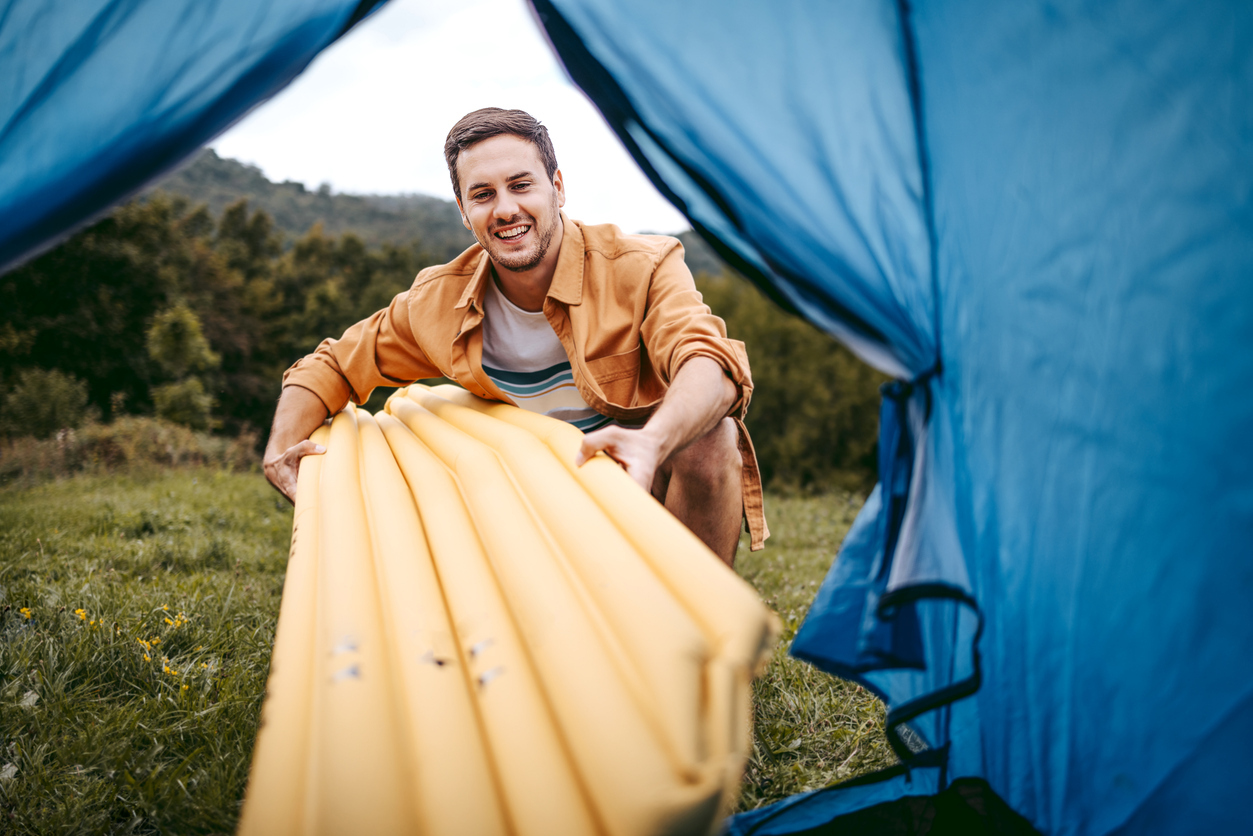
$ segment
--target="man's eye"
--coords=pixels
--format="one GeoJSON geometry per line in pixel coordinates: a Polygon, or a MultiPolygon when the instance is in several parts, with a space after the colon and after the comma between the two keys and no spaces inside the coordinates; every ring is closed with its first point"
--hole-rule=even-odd
{"type": "Polygon", "coordinates": [[[490,196],[490,192],[483,191],[485,192],[480,192],[473,195],[473,198],[477,200],[485,199],[490,196]]]}
{"type": "Polygon", "coordinates": [[[516,190],[522,190],[531,186],[531,182],[523,182],[515,183],[512,187],[516,190]]]}

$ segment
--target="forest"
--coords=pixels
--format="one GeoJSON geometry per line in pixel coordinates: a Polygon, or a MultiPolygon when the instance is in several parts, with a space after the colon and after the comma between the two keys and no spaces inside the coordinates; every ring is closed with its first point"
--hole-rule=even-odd
{"type": "MultiPolygon", "coordinates": [[[[0,277],[0,435],[10,447],[22,436],[46,437],[66,429],[139,415],[221,437],[252,436],[263,445],[284,369],[319,343],[383,306],[425,266],[445,262],[471,243],[452,201],[426,196],[351,196],[291,183],[271,184],[258,170],[206,151],[191,165],[43,254],[0,277]]],[[[680,235],[704,299],[748,348],[756,388],[747,419],[767,485],[777,491],[866,490],[874,481],[878,392],[882,378],[829,338],[780,310],[728,268],[691,232],[680,235]]],[[[379,408],[387,392],[379,392],[369,406],[379,408]]]]}

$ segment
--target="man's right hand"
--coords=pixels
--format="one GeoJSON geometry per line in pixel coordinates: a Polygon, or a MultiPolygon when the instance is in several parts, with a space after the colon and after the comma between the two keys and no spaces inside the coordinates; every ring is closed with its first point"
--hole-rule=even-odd
{"type": "Polygon", "coordinates": [[[327,409],[319,397],[308,390],[297,386],[283,388],[276,410],[274,421],[263,459],[263,468],[269,482],[294,505],[300,460],[307,455],[324,453],[326,448],[308,439],[327,417],[327,409]]]}
{"type": "Polygon", "coordinates": [[[267,453],[263,464],[264,472],[271,484],[294,505],[300,460],[307,455],[325,453],[325,447],[307,439],[272,457],[267,453]]]}

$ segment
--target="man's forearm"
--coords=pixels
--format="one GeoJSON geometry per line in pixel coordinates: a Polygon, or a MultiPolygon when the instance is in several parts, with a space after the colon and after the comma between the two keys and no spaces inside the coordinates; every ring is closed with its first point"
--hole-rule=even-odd
{"type": "Polygon", "coordinates": [[[737,400],[737,388],[718,363],[708,357],[697,356],[684,363],[675,377],[660,406],[641,431],[652,437],[658,445],[658,463],[663,462],[676,452],[713,429],[737,400]]]}
{"type": "Polygon", "coordinates": [[[288,386],[283,389],[277,405],[274,419],[265,455],[267,459],[280,454],[307,438],[323,423],[327,416],[327,410],[319,397],[309,390],[299,386],[288,386]]]}
{"type": "Polygon", "coordinates": [[[294,503],[300,461],[303,456],[324,452],[323,448],[308,439],[326,418],[327,410],[320,398],[308,390],[298,386],[289,386],[283,389],[278,403],[271,433],[263,459],[264,470],[267,478],[276,489],[294,503]]]}

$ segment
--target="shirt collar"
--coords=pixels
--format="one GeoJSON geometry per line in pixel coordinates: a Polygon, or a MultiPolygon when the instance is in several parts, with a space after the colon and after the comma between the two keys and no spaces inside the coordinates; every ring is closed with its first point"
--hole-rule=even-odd
{"type": "MultiPolygon", "coordinates": [[[[577,305],[581,303],[584,263],[584,238],[578,225],[561,212],[560,216],[563,227],[563,236],[557,264],[547,296],[568,305],[577,305]]],[[[455,307],[460,310],[472,302],[478,311],[483,311],[483,300],[486,289],[486,282],[491,280],[490,257],[482,250],[476,270],[455,307]]]]}
{"type": "Polygon", "coordinates": [[[570,305],[577,305],[581,303],[585,257],[585,243],[580,227],[561,212],[560,216],[563,224],[563,238],[556,268],[547,296],[557,301],[570,305]]]}
{"type": "Polygon", "coordinates": [[[490,266],[491,262],[485,250],[481,250],[479,261],[475,271],[454,309],[462,309],[472,302],[477,311],[483,311],[483,300],[486,289],[486,282],[490,280],[491,272],[490,266]]]}

